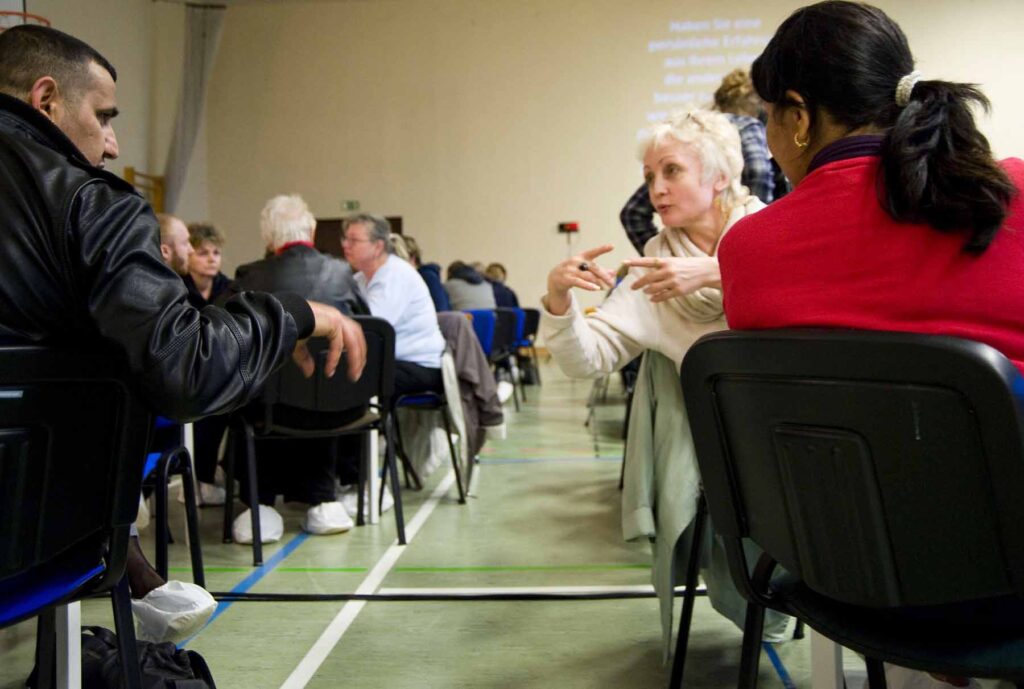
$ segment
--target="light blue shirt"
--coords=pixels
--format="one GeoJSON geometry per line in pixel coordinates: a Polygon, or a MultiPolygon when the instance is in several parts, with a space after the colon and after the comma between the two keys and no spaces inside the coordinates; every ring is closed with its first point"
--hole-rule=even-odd
{"type": "Polygon", "coordinates": [[[396,336],[396,360],[410,362],[429,368],[440,368],[445,342],[439,328],[436,311],[427,286],[415,268],[394,254],[375,272],[369,284],[363,272],[356,273],[355,279],[369,306],[372,315],[386,320],[393,326],[396,336]]]}

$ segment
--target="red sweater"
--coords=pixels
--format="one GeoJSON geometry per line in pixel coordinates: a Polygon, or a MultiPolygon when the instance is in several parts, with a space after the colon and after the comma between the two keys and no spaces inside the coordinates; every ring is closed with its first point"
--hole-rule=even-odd
{"type": "MultiPolygon", "coordinates": [[[[942,233],[924,225],[897,223],[881,208],[876,195],[877,157],[860,157],[828,163],[807,176],[791,194],[735,225],[723,238],[718,253],[723,278],[724,306],[730,328],[830,327],[946,334],[987,343],[1002,352],[1024,372],[1024,199],[1019,195],[1013,200],[1005,224],[987,250],[979,256],[964,253],[965,233],[942,233]]],[[[1017,189],[1024,189],[1024,161],[1010,158],[1002,163],[1017,189]]]]}

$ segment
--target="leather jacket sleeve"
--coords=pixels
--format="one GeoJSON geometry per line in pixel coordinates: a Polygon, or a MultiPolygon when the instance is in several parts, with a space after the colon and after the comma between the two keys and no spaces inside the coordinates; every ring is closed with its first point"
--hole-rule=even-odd
{"type": "Polygon", "coordinates": [[[309,335],[313,315],[304,301],[286,299],[288,309],[272,295],[249,292],[237,294],[220,307],[211,305],[199,311],[190,305],[183,281],[160,258],[157,220],[140,197],[117,192],[103,184],[86,184],[76,196],[67,218],[68,267],[75,275],[78,292],[86,297],[89,315],[102,336],[123,349],[146,397],[157,412],[180,421],[225,412],[251,401],[271,373],[288,358],[299,336],[309,335]]]}

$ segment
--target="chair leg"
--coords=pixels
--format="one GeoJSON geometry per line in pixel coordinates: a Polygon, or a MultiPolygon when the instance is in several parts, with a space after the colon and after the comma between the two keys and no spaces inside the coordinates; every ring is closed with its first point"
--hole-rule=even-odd
{"type": "Polygon", "coordinates": [[[192,567],[193,582],[199,586],[205,588],[205,575],[202,556],[198,517],[197,499],[191,466],[191,459],[186,449],[181,448],[176,455],[177,472],[182,478],[185,497],[185,507],[191,565],[192,567]]]}
{"type": "Polygon", "coordinates": [[[512,355],[511,354],[507,360],[509,368],[509,375],[513,388],[513,398],[515,411],[519,412],[521,410],[519,398],[521,382],[518,378],[518,370],[512,355]]]}
{"type": "MultiPolygon", "coordinates": [[[[367,475],[370,467],[369,456],[371,446],[369,433],[374,431],[368,431],[361,434],[360,438],[361,448],[360,447],[358,478],[357,483],[357,509],[356,524],[359,526],[364,526],[366,522],[365,515],[365,494],[367,483],[367,475]]],[[[334,444],[337,448],[337,439],[334,444]]]]}
{"type": "Polygon", "coordinates": [[[887,687],[883,661],[873,658],[866,657],[865,662],[867,670],[868,680],[868,685],[869,689],[886,689],[887,687]]]}
{"type": "Polygon", "coordinates": [[[259,515],[258,483],[255,450],[255,440],[252,427],[247,423],[243,421],[243,429],[245,436],[246,460],[248,469],[247,488],[250,506],[251,521],[253,538],[253,566],[257,567],[263,564],[261,529],[259,515]]]}
{"type": "Polygon", "coordinates": [[[449,419],[449,411],[446,403],[440,410],[447,440],[456,480],[458,486],[459,500],[460,504],[466,504],[466,493],[468,489],[468,485],[463,486],[462,473],[459,465],[460,459],[456,451],[451,438],[451,425],[449,419]]]}
{"type": "Polygon", "coordinates": [[[739,689],[755,689],[757,684],[765,613],[765,609],[758,605],[748,602],[747,607],[742,650],[740,668],[739,689]]]}
{"type": "Polygon", "coordinates": [[[138,657],[127,577],[122,577],[112,590],[111,595],[122,674],[123,689],[141,689],[141,677],[139,661],[138,657]]]}
{"type": "Polygon", "coordinates": [[[406,545],[407,541],[406,537],[404,515],[401,492],[401,487],[398,472],[396,454],[393,440],[392,415],[388,414],[383,420],[384,431],[386,446],[385,458],[386,472],[391,485],[394,503],[394,508],[398,541],[399,545],[406,545]]]}
{"type": "Polygon", "coordinates": [[[535,346],[532,342],[529,347],[530,355],[533,361],[534,368],[537,384],[538,386],[542,385],[541,377],[539,370],[539,360],[535,346]]]}
{"type": "Polygon", "coordinates": [[[397,454],[402,462],[405,479],[406,483],[406,487],[416,490],[422,490],[423,486],[422,482],[412,463],[404,447],[397,408],[388,415],[393,419],[394,429],[394,436],[397,448],[397,454]]]}
{"type": "Polygon", "coordinates": [[[224,459],[225,481],[225,502],[224,507],[222,540],[224,544],[233,542],[232,526],[234,518],[234,505],[235,489],[234,471],[236,456],[236,445],[238,441],[238,430],[230,423],[227,433],[227,444],[224,459]]]}
{"type": "Polygon", "coordinates": [[[168,559],[169,530],[168,501],[168,492],[167,485],[169,481],[170,468],[173,457],[172,453],[164,452],[157,463],[155,482],[156,514],[155,526],[156,540],[155,569],[163,580],[167,581],[169,568],[168,559]]]}
{"type": "Polygon", "coordinates": [[[687,566],[685,581],[685,588],[675,651],[669,685],[670,689],[679,689],[682,685],[688,642],[688,638],[696,596],[702,541],[707,512],[704,496],[702,494],[698,500],[697,512],[693,524],[691,546],[687,566]]]}
{"type": "Polygon", "coordinates": [[[51,608],[39,614],[37,624],[37,637],[35,654],[36,662],[36,689],[56,689],[56,608],[51,608]]]}

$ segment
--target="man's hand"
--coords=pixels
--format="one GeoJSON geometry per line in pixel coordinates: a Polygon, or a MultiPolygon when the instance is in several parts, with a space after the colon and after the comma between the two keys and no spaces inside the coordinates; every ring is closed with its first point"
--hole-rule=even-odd
{"type": "Polygon", "coordinates": [[[615,275],[597,264],[595,258],[611,251],[614,247],[610,245],[604,245],[583,252],[556,265],[548,275],[548,292],[544,299],[545,306],[553,315],[564,315],[570,307],[569,292],[574,286],[594,292],[602,289],[602,285],[610,289],[615,286],[615,275]]]}
{"type": "MultiPolygon", "coordinates": [[[[343,351],[348,353],[348,377],[354,381],[360,377],[366,362],[366,342],[361,328],[357,322],[343,315],[335,308],[321,303],[310,301],[309,305],[314,313],[315,324],[312,336],[328,338],[329,344],[328,353],[324,370],[326,377],[333,377],[343,351]]],[[[306,346],[305,341],[299,341],[293,353],[293,359],[307,378],[312,376],[315,370],[315,363],[306,346]]]]}
{"type": "Polygon", "coordinates": [[[623,261],[626,266],[648,268],[647,272],[632,284],[632,290],[643,289],[654,304],[683,296],[704,287],[721,288],[721,279],[717,257],[644,257],[623,261]]]}

